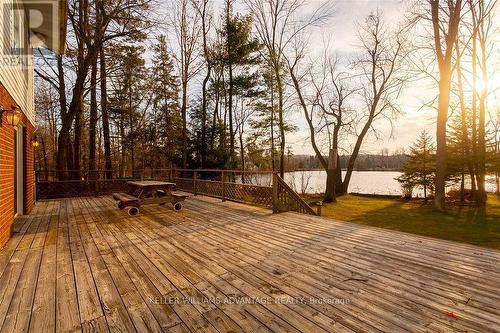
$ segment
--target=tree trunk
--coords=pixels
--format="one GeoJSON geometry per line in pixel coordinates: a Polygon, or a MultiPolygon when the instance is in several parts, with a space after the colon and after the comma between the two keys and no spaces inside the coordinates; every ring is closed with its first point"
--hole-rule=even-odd
{"type": "Polygon", "coordinates": [[[351,155],[349,159],[347,168],[343,183],[342,193],[345,194],[347,193],[349,185],[353,170],[354,170],[355,162],[358,156],[363,140],[367,133],[370,128],[373,121],[373,114],[375,113],[375,109],[378,103],[378,99],[372,104],[374,104],[371,109],[369,117],[362,130],[357,138],[354,148],[351,155]]]}
{"type": "Polygon", "coordinates": [[[61,123],[62,123],[57,142],[58,149],[57,150],[57,158],[56,162],[58,175],[58,180],[63,180],[68,179],[68,175],[69,159],[68,148],[70,144],[70,135],[69,131],[72,124],[72,120],[67,116],[61,118],[61,123]]]}
{"type": "Polygon", "coordinates": [[[69,132],[72,125],[72,121],[68,115],[65,82],[65,73],[61,55],[57,55],[59,93],[59,103],[61,118],[61,128],[58,136],[56,132],[54,137],[57,137],[57,145],[56,160],[57,176],[59,180],[63,180],[67,178],[68,163],[67,148],[69,144],[69,132]]]}
{"type": "Polygon", "coordinates": [[[342,195],[345,194],[343,190],[342,170],[341,168],[340,157],[338,153],[337,154],[337,167],[335,173],[335,180],[336,184],[335,186],[336,192],[336,196],[342,195]]]}
{"type": "MultiPolygon", "coordinates": [[[[500,123],[498,118],[495,124],[494,137],[495,138],[494,145],[494,151],[497,157],[500,156],[500,136],[499,138],[500,130],[500,123]]],[[[496,163],[497,163],[496,167],[495,176],[496,191],[494,192],[498,195],[500,195],[500,165],[497,164],[500,163],[500,159],[497,159],[496,163]]]]}
{"type": "Polygon", "coordinates": [[[202,137],[201,156],[201,164],[202,168],[204,166],[206,162],[207,148],[206,138],[207,106],[207,98],[206,93],[207,85],[209,80],[211,67],[207,64],[207,74],[203,82],[202,95],[202,132],[201,139],[202,137]]]}
{"type": "Polygon", "coordinates": [[[440,1],[434,0],[430,1],[434,39],[434,45],[436,52],[436,57],[439,67],[439,92],[437,116],[436,137],[436,165],[435,188],[435,195],[434,204],[437,209],[445,210],[445,185],[447,169],[447,151],[446,132],[450,95],[450,91],[452,72],[452,56],[458,32],[461,14],[461,0],[447,2],[450,11],[448,19],[448,31],[443,32],[445,43],[442,42],[442,34],[441,20],[439,16],[440,6],[440,1]],[[443,51],[443,46],[447,48],[443,51]]]}
{"type": "Polygon", "coordinates": [[[465,200],[465,173],[463,168],[462,167],[461,174],[461,178],[460,195],[460,201],[462,204],[465,200]]]}
{"type": "Polygon", "coordinates": [[[233,81],[232,64],[228,64],[229,83],[228,98],[228,111],[230,139],[230,169],[234,168],[235,164],[235,147],[234,140],[235,134],[234,136],[233,117],[233,81]]]}
{"type": "MultiPolygon", "coordinates": [[[[304,113],[309,129],[311,144],[318,160],[323,168],[327,173],[327,177],[324,201],[327,202],[331,202],[335,200],[336,184],[338,184],[338,178],[342,178],[337,176],[340,166],[338,154],[336,149],[338,141],[335,137],[332,143],[332,148],[329,152],[329,157],[328,161],[323,157],[316,143],[315,130],[313,123],[312,118],[309,114],[307,106],[300,87],[299,82],[294,72],[294,68],[289,65],[289,69],[293,84],[298,96],[300,104],[304,113]]],[[[338,136],[338,131],[335,132],[338,136]]]]}
{"type": "MultiPolygon", "coordinates": [[[[241,160],[241,170],[244,171],[245,169],[245,156],[244,152],[243,135],[243,129],[242,127],[239,133],[240,150],[241,160]]],[[[242,173],[242,182],[244,185],[245,181],[245,173],[242,173]]],[[[242,124],[241,126],[243,126],[242,124]]]]}
{"type": "Polygon", "coordinates": [[[424,180],[424,202],[427,203],[427,187],[425,177],[424,180]]]}
{"type": "Polygon", "coordinates": [[[101,112],[102,120],[103,138],[104,144],[105,166],[105,174],[106,179],[112,179],[112,168],[111,147],[109,117],[107,106],[107,87],[106,64],[105,53],[104,46],[101,46],[100,53],[100,96],[101,112]]]}
{"type": "Polygon", "coordinates": [[[207,64],[207,70],[202,86],[202,124],[201,147],[201,166],[203,167],[206,162],[207,149],[206,136],[206,130],[207,108],[207,86],[210,78],[211,72],[211,61],[209,57],[209,51],[207,43],[207,35],[208,33],[206,23],[206,11],[207,1],[204,1],[202,13],[201,18],[202,18],[203,40],[203,48],[205,60],[207,64]]]}
{"type": "Polygon", "coordinates": [[[495,181],[496,179],[496,194],[499,195],[500,195],[500,172],[496,172],[495,181]]]}
{"type": "Polygon", "coordinates": [[[338,160],[338,156],[337,149],[338,148],[334,147],[329,150],[328,167],[326,171],[327,175],[326,186],[325,196],[323,202],[336,202],[336,171],[339,166],[337,165],[338,160]]]}
{"type": "Polygon", "coordinates": [[[426,156],[427,158],[426,149],[427,151],[425,142],[424,144],[423,151],[423,169],[425,172],[423,176],[424,190],[424,202],[427,203],[427,175],[426,156]]]}
{"type": "Polygon", "coordinates": [[[472,72],[472,99],[471,103],[472,115],[472,151],[473,163],[475,170],[475,180],[472,181],[477,184],[477,188],[474,194],[474,198],[477,203],[481,201],[479,190],[480,184],[479,168],[478,161],[478,148],[477,115],[477,47],[478,25],[476,18],[475,9],[474,11],[475,5],[471,0],[469,3],[472,14],[472,33],[471,37],[472,41],[471,60],[472,72]]]}
{"type": "Polygon", "coordinates": [[[283,83],[279,74],[279,70],[280,69],[276,68],[276,75],[278,94],[278,117],[280,136],[280,160],[279,167],[280,177],[284,180],[285,165],[284,167],[285,155],[285,147],[286,143],[285,138],[285,130],[283,110],[283,83]]]}
{"type": "MultiPolygon", "coordinates": [[[[488,89],[487,84],[488,80],[487,69],[487,54],[485,37],[483,31],[480,36],[481,56],[481,67],[482,81],[484,85],[479,97],[479,119],[478,142],[478,150],[479,154],[478,159],[478,178],[477,191],[478,203],[484,205],[487,200],[487,196],[485,187],[486,161],[486,131],[485,127],[486,119],[485,121],[486,113],[486,101],[488,94],[488,89]]],[[[480,23],[484,25],[484,18],[480,23]]]]}
{"type": "MultiPolygon", "coordinates": [[[[77,180],[81,179],[81,147],[82,135],[84,123],[83,116],[84,118],[83,111],[83,101],[84,100],[80,100],[80,104],[76,111],[75,121],[74,126],[73,159],[73,164],[72,179],[77,179],[77,180]]],[[[83,99],[83,94],[81,98],[83,99]]]]}
{"type": "Polygon", "coordinates": [[[128,100],[129,104],[128,107],[129,123],[130,128],[129,126],[130,133],[129,131],[129,136],[132,135],[132,139],[128,140],[130,152],[131,170],[133,179],[134,178],[136,178],[136,170],[135,165],[136,167],[135,158],[135,132],[136,130],[134,125],[135,123],[133,117],[133,113],[134,111],[132,101],[132,85],[130,82],[128,85],[128,100]]]}
{"type": "Polygon", "coordinates": [[[124,128],[124,118],[123,114],[121,115],[120,116],[119,128],[120,134],[120,153],[121,151],[120,158],[119,173],[119,177],[122,178],[124,177],[125,169],[125,164],[126,154],[124,144],[125,129],[124,128]]]}
{"type": "Polygon", "coordinates": [[[274,81],[272,76],[271,79],[271,100],[270,131],[270,137],[271,141],[270,146],[271,151],[270,154],[271,158],[272,170],[274,172],[276,171],[275,158],[275,148],[274,127],[274,81]]]}
{"type": "Polygon", "coordinates": [[[434,201],[435,207],[441,210],[445,210],[445,184],[447,169],[447,158],[446,135],[449,102],[451,71],[451,67],[440,69],[439,92],[436,137],[436,166],[435,189],[435,197],[434,201]]]}
{"type": "Polygon", "coordinates": [[[456,61],[458,88],[460,107],[461,126],[462,136],[461,140],[463,145],[463,157],[466,162],[467,168],[469,173],[471,184],[471,193],[474,198],[476,191],[476,186],[474,168],[471,158],[470,146],[467,119],[467,112],[464,99],[463,85],[462,80],[461,60],[461,56],[457,40],[456,45],[456,61]]]}
{"type": "Polygon", "coordinates": [[[42,144],[43,162],[44,166],[45,180],[49,180],[48,177],[48,171],[49,169],[47,155],[46,148],[46,144],[44,139],[42,138],[41,142],[42,144]]]}
{"type": "Polygon", "coordinates": [[[216,82],[217,86],[215,89],[215,96],[214,109],[212,121],[212,129],[210,141],[210,146],[211,150],[214,150],[215,146],[215,137],[217,130],[217,119],[219,110],[220,98],[220,94],[218,86],[218,81],[216,82]]]}
{"type": "Polygon", "coordinates": [[[72,94],[72,99],[67,111],[65,114],[61,114],[61,127],[58,140],[57,166],[61,173],[62,179],[66,178],[68,167],[75,170],[76,166],[70,165],[72,159],[69,158],[68,149],[70,145],[70,131],[74,120],[76,116],[81,116],[82,110],[82,100],[84,92],[84,87],[88,71],[93,55],[90,49],[91,54],[87,54],[86,58],[79,65],[75,82],[72,94]]]}
{"type": "Polygon", "coordinates": [[[182,124],[182,158],[183,168],[186,169],[187,167],[187,159],[188,155],[187,150],[188,149],[187,144],[188,137],[187,134],[187,75],[188,74],[184,73],[185,76],[182,81],[182,102],[181,106],[182,124]]]}
{"type": "MultiPolygon", "coordinates": [[[[82,29],[78,44],[77,64],[76,77],[72,93],[72,98],[66,114],[61,114],[62,122],[60,133],[60,140],[58,140],[58,168],[61,167],[63,171],[68,170],[68,164],[70,160],[68,152],[70,145],[70,131],[74,118],[78,117],[79,126],[75,125],[76,144],[79,144],[79,133],[81,125],[82,109],[82,104],[86,80],[90,66],[94,61],[96,55],[96,51],[94,47],[87,47],[85,52],[85,41],[86,35],[88,2],[86,1],[80,1],[78,20],[77,24],[82,29]]],[[[75,157],[71,157],[73,161],[80,160],[79,153],[79,147],[73,146],[75,157]]],[[[69,169],[75,169],[79,172],[80,165],[74,165],[69,169]]]]}
{"type": "Polygon", "coordinates": [[[97,169],[96,160],[96,130],[98,118],[97,109],[97,69],[97,58],[96,60],[92,65],[91,73],[90,90],[90,106],[89,129],[89,175],[91,179],[96,179],[99,177],[96,173],[97,169]]]}

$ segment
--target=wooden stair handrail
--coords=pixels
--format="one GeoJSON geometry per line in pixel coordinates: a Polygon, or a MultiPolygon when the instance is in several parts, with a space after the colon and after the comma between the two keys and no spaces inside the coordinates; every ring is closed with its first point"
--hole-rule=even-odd
{"type": "Polygon", "coordinates": [[[295,203],[299,205],[301,209],[303,209],[305,213],[312,215],[318,215],[314,209],[307,204],[278,174],[273,174],[273,211],[278,212],[283,211],[281,208],[285,206],[287,211],[291,207],[286,207],[286,204],[287,203],[280,203],[280,198],[279,193],[280,195],[279,187],[284,188],[286,193],[293,199],[295,203]]]}

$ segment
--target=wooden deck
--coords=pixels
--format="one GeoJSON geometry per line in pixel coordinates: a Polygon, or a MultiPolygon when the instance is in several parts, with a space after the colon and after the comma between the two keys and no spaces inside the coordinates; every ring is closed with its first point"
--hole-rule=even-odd
{"type": "Polygon", "coordinates": [[[182,212],[174,212],[171,207],[153,206],[141,208],[141,215],[133,218],[118,210],[110,197],[80,198],[39,202],[31,215],[16,219],[16,234],[0,253],[0,332],[55,332],[94,331],[247,332],[401,332],[500,331],[500,252],[482,248],[292,213],[273,215],[267,210],[204,197],[188,199],[182,212]]]}

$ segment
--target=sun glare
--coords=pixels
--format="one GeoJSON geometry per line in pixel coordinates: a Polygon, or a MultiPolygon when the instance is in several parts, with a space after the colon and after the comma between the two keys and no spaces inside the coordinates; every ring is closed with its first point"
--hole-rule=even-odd
{"type": "Polygon", "coordinates": [[[500,78],[496,77],[495,78],[491,78],[487,81],[480,79],[477,80],[476,85],[475,92],[480,93],[482,92],[486,89],[491,92],[500,88],[500,78]]]}
{"type": "Polygon", "coordinates": [[[481,79],[477,80],[475,89],[477,93],[479,93],[483,92],[487,87],[488,89],[488,82],[481,79]]]}

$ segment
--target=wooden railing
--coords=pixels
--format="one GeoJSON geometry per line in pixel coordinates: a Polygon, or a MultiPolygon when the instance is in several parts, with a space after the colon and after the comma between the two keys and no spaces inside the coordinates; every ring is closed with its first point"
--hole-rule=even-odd
{"type": "Polygon", "coordinates": [[[219,198],[223,200],[229,200],[233,201],[253,204],[266,207],[273,207],[272,194],[272,187],[259,185],[230,182],[223,175],[221,180],[207,180],[187,178],[173,178],[172,181],[176,183],[177,187],[182,190],[194,193],[195,195],[199,194],[219,198]]]}
{"type": "Polygon", "coordinates": [[[318,215],[295,191],[280,177],[276,173],[273,176],[273,212],[277,213],[287,211],[295,211],[295,212],[313,215],[318,215]]]}
{"type": "Polygon", "coordinates": [[[127,189],[127,181],[132,180],[133,179],[97,179],[93,180],[87,179],[81,180],[36,180],[36,200],[62,198],[67,197],[94,196],[110,194],[114,192],[121,192],[127,189]]]}
{"type": "Polygon", "coordinates": [[[290,211],[314,215],[318,215],[277,173],[270,171],[213,170],[209,169],[161,169],[145,173],[135,172],[133,177],[114,179],[107,179],[103,177],[90,175],[87,179],[75,180],[46,180],[42,177],[37,176],[37,199],[46,199],[66,197],[103,195],[127,190],[127,181],[141,179],[150,179],[165,180],[175,182],[179,190],[212,197],[270,208],[276,213],[290,211]]]}

